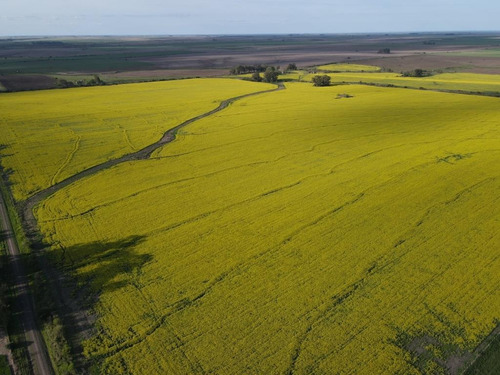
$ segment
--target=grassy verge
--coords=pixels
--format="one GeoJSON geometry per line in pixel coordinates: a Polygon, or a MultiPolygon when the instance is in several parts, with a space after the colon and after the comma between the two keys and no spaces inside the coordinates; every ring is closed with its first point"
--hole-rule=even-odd
{"type": "Polygon", "coordinates": [[[3,355],[1,355],[0,358],[0,375],[11,375],[11,373],[7,357],[3,355]]]}
{"type": "MultiPolygon", "coordinates": [[[[31,364],[28,359],[29,357],[26,346],[26,342],[21,324],[18,318],[19,313],[15,308],[15,297],[14,292],[9,286],[8,280],[13,279],[7,266],[7,252],[5,240],[7,239],[3,232],[0,241],[0,309],[2,312],[2,318],[0,323],[5,329],[9,336],[10,349],[19,374],[24,375],[32,374],[31,364]]],[[[7,362],[6,364],[3,363],[4,357],[2,357],[2,362],[0,362],[0,374],[10,374],[10,369],[7,362]]],[[[0,184],[2,195],[4,192],[4,187],[0,184]]]]}
{"type": "MultiPolygon", "coordinates": [[[[23,332],[22,327],[18,319],[14,315],[10,315],[11,317],[8,324],[7,330],[9,335],[10,345],[10,349],[12,354],[13,360],[17,368],[17,373],[20,375],[29,375],[33,374],[31,364],[28,359],[29,355],[27,350],[25,337],[23,332]]],[[[11,301],[13,298],[11,295],[11,301]]]]}
{"type": "Polygon", "coordinates": [[[40,323],[41,330],[56,375],[70,375],[76,373],[74,365],[70,346],[65,334],[64,326],[61,320],[52,296],[52,291],[51,284],[40,270],[33,276],[33,292],[35,296],[35,303],[37,307],[37,313],[40,323]]]}
{"type": "MultiPolygon", "coordinates": [[[[1,183],[0,188],[5,201],[13,229],[15,238],[29,278],[40,329],[45,341],[53,367],[57,375],[68,375],[76,373],[74,367],[70,346],[64,334],[64,328],[52,295],[54,289],[41,268],[36,255],[31,252],[30,243],[24,232],[21,219],[15,207],[10,193],[5,185],[1,183]]],[[[15,313],[8,316],[14,316],[9,322],[8,329],[14,359],[22,374],[31,374],[31,369],[27,359],[28,355],[23,331],[19,321],[15,318],[15,313]]],[[[14,302],[15,296],[11,292],[10,300],[14,302]]]]}
{"type": "Polygon", "coordinates": [[[464,373],[464,375],[493,375],[500,374],[500,337],[498,334],[493,340],[485,351],[481,355],[464,373]]]}

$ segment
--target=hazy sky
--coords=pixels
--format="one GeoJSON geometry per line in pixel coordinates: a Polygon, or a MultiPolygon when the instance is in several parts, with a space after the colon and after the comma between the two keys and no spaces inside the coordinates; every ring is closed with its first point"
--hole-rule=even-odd
{"type": "Polygon", "coordinates": [[[0,36],[30,35],[128,35],[167,34],[240,34],[273,33],[340,33],[373,32],[437,31],[496,31],[500,29],[500,1],[496,0],[302,0],[260,0],[246,1],[224,0],[35,0],[0,0],[0,36]]]}

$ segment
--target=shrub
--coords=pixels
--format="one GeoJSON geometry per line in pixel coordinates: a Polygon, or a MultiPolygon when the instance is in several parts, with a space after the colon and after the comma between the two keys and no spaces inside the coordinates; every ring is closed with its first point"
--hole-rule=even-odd
{"type": "Polygon", "coordinates": [[[261,82],[262,80],[262,76],[261,78],[260,73],[256,72],[252,74],[251,79],[252,81],[261,82]]]}
{"type": "Polygon", "coordinates": [[[318,75],[313,77],[312,81],[315,87],[316,86],[328,86],[330,85],[331,77],[327,75],[318,75]]]}
{"type": "Polygon", "coordinates": [[[270,83],[277,82],[278,76],[279,76],[279,72],[273,67],[268,67],[264,73],[263,81],[270,83]]]}

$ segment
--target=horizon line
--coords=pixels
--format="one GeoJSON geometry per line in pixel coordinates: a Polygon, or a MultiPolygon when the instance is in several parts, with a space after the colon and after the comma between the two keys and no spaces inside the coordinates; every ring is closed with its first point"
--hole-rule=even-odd
{"type": "Polygon", "coordinates": [[[83,37],[164,37],[215,37],[248,36],[321,36],[350,35],[384,35],[396,35],[435,34],[439,35],[462,34],[491,34],[500,33],[500,30],[458,30],[436,31],[382,31],[338,32],[323,32],[319,33],[305,32],[289,33],[285,32],[281,33],[220,33],[194,34],[171,34],[167,33],[163,34],[91,34],[29,34],[7,35],[0,35],[0,39],[11,38],[64,38],[68,37],[72,38],[83,37]]]}

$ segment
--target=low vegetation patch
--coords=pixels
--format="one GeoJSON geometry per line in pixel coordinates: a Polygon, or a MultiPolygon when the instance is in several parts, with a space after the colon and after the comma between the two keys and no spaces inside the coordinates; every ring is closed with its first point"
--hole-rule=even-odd
{"type": "Polygon", "coordinates": [[[331,81],[331,77],[327,75],[317,75],[312,78],[312,83],[313,81],[314,86],[320,87],[325,86],[329,86],[331,81]]]}
{"type": "MultiPolygon", "coordinates": [[[[3,355],[0,355],[0,375],[12,375],[9,364],[7,356],[3,355]]],[[[7,310],[3,310],[1,311],[5,311],[7,310]]]]}

